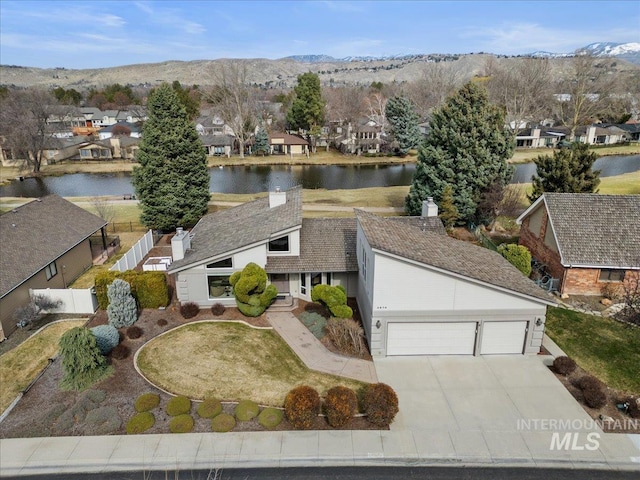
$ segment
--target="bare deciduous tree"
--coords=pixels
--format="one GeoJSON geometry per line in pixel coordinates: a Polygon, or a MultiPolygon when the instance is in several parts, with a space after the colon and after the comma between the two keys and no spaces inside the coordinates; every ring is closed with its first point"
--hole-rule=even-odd
{"type": "Polygon", "coordinates": [[[383,133],[385,131],[386,123],[386,116],[385,111],[386,107],[387,99],[381,92],[373,92],[365,98],[365,102],[368,113],[368,117],[372,120],[381,125],[383,133]]]}
{"type": "Polygon", "coordinates": [[[109,201],[108,197],[102,197],[96,196],[91,198],[91,204],[96,214],[101,218],[108,223],[112,223],[115,217],[115,207],[113,203],[109,201]]]}
{"type": "Polygon", "coordinates": [[[416,107],[416,111],[422,119],[427,118],[433,109],[441,105],[448,96],[459,88],[465,79],[459,66],[453,64],[442,62],[426,64],[421,74],[420,79],[408,85],[406,89],[406,95],[416,107]]]}

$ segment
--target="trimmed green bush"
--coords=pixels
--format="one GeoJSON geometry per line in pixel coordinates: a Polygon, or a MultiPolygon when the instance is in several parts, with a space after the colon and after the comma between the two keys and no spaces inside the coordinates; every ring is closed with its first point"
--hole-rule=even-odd
{"type": "Polygon", "coordinates": [[[108,377],[113,373],[114,368],[108,365],[106,359],[101,353],[97,345],[96,336],[86,327],[74,327],[65,332],[59,340],[59,350],[62,360],[63,377],[60,382],[60,389],[65,390],[72,390],[81,391],[95,383],[108,377]]]}
{"type": "Polygon", "coordinates": [[[157,407],[160,403],[160,396],[154,393],[146,393],[139,396],[136,400],[134,406],[136,412],[143,412],[152,410],[157,407]]]}
{"type": "Polygon", "coordinates": [[[339,285],[335,286],[320,284],[312,288],[311,295],[312,301],[324,303],[329,309],[334,317],[343,318],[350,318],[353,316],[353,312],[351,308],[347,306],[347,298],[345,288],[339,285]]]}
{"type": "Polygon", "coordinates": [[[501,244],[497,249],[498,253],[499,253],[526,276],[528,277],[531,272],[531,253],[524,245],[510,244],[501,244]]]}
{"type": "Polygon", "coordinates": [[[119,341],[119,333],[117,329],[110,325],[100,325],[90,329],[96,338],[96,342],[101,354],[106,355],[118,345],[119,341]]]}
{"type": "Polygon", "coordinates": [[[278,292],[274,285],[267,285],[267,275],[264,269],[255,263],[250,263],[246,265],[242,271],[235,272],[229,277],[229,282],[233,287],[234,294],[239,311],[245,315],[251,317],[256,317],[262,314],[267,307],[275,300],[278,292]]]}
{"type": "Polygon", "coordinates": [[[293,427],[297,429],[310,429],[315,425],[320,409],[320,397],[317,391],[310,386],[302,385],[291,390],[286,396],[284,406],[285,415],[293,427]]]}
{"type": "Polygon", "coordinates": [[[183,414],[174,417],[170,420],[169,429],[171,433],[188,433],[192,431],[194,426],[194,419],[188,414],[183,414]]]}
{"type": "Polygon", "coordinates": [[[188,319],[192,318],[198,315],[200,311],[200,308],[198,304],[194,302],[187,302],[180,305],[180,312],[184,319],[188,319]]]}
{"type": "Polygon", "coordinates": [[[174,417],[180,415],[190,413],[191,407],[191,401],[188,397],[184,396],[177,396],[170,399],[166,407],[166,413],[170,416],[174,417]]]}
{"type": "Polygon", "coordinates": [[[275,429],[282,421],[285,413],[281,410],[276,408],[269,407],[262,410],[262,411],[258,416],[258,421],[261,426],[268,430],[275,429]]]}
{"type": "Polygon", "coordinates": [[[221,413],[222,413],[222,405],[220,401],[216,398],[208,397],[203,400],[198,407],[197,410],[198,415],[202,418],[213,418],[221,413]]]}
{"type": "Polygon", "coordinates": [[[575,361],[567,356],[560,356],[555,358],[552,365],[555,372],[561,375],[569,375],[574,372],[577,366],[575,361]]]}
{"type": "Polygon", "coordinates": [[[128,270],[124,272],[106,271],[102,271],[96,274],[95,281],[95,289],[100,309],[106,310],[109,302],[107,295],[107,287],[117,278],[124,280],[131,285],[131,292],[138,304],[140,308],[157,308],[169,305],[169,291],[164,272],[150,271],[141,271],[128,270]]]}
{"type": "Polygon", "coordinates": [[[155,422],[155,416],[150,412],[141,412],[134,415],[128,422],[126,426],[126,430],[127,434],[139,434],[144,432],[148,430],[154,426],[155,422]]]}
{"type": "Polygon", "coordinates": [[[393,421],[398,411],[398,398],[394,390],[388,385],[381,383],[371,384],[364,387],[363,397],[363,406],[369,422],[374,425],[380,427],[388,427],[393,421]]]}
{"type": "Polygon", "coordinates": [[[234,416],[225,413],[221,413],[212,419],[211,423],[212,431],[217,432],[227,432],[231,431],[235,428],[236,424],[236,420],[234,416]]]}
{"type": "Polygon", "coordinates": [[[238,420],[243,421],[247,421],[252,419],[257,416],[259,412],[259,408],[258,404],[252,401],[248,400],[241,400],[235,408],[234,414],[238,420]]]}
{"type": "Polygon", "coordinates": [[[339,428],[348,425],[354,417],[357,411],[358,401],[355,392],[349,388],[341,386],[337,386],[330,389],[327,393],[324,404],[328,424],[335,428],[339,428]]]}

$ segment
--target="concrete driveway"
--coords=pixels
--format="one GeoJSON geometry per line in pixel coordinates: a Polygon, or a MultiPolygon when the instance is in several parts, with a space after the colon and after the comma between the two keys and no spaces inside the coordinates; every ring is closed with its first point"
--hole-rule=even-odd
{"type": "Polygon", "coordinates": [[[602,465],[613,456],[628,461],[633,457],[639,457],[640,453],[625,434],[604,434],[550,371],[544,362],[551,363],[551,356],[472,356],[390,357],[374,361],[379,380],[392,386],[399,396],[400,412],[391,426],[390,435],[401,436],[408,449],[414,448],[421,458],[464,458],[476,462],[493,462],[509,458],[526,464],[541,460],[550,462],[587,461],[602,465]],[[552,448],[553,436],[562,441],[567,433],[571,434],[571,445],[565,445],[561,448],[552,448]],[[590,432],[598,435],[591,438],[599,444],[587,442],[590,432]],[[557,421],[565,421],[563,426],[552,425],[557,421]]]}

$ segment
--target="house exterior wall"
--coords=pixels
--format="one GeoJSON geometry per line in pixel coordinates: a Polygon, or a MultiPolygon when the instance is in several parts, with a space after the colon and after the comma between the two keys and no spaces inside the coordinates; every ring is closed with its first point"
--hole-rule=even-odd
{"type": "Polygon", "coordinates": [[[559,291],[563,292],[563,280],[565,273],[565,269],[561,263],[560,255],[554,238],[551,232],[552,230],[548,223],[548,219],[546,209],[542,207],[523,219],[520,232],[519,244],[525,246],[530,250],[532,257],[545,264],[549,273],[555,278],[560,279],[559,291]],[[540,219],[540,229],[535,228],[538,224],[538,215],[540,219]],[[546,237],[547,242],[543,241],[546,237]],[[546,235],[549,231],[549,236],[546,235]]]}
{"type": "MultiPolygon", "coordinates": [[[[602,295],[602,289],[606,286],[611,286],[620,290],[622,289],[623,282],[607,281],[600,281],[599,279],[601,270],[592,268],[575,268],[566,268],[562,293],[566,293],[570,295],[602,295]]],[[[625,277],[626,280],[630,275],[630,271],[627,271],[625,277]]]]}

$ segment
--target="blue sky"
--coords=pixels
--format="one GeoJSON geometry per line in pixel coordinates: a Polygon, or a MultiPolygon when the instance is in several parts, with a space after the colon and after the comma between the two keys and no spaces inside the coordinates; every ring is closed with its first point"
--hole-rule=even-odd
{"type": "Polygon", "coordinates": [[[466,1],[316,1],[312,2],[194,1],[18,1],[0,0],[0,60],[2,64],[39,67],[94,68],[165,61],[228,58],[279,58],[296,54],[327,54],[335,57],[421,53],[465,53],[481,51],[504,54],[521,54],[535,51],[568,52],[594,42],[640,42],[640,4],[637,0],[619,1],[466,1]]]}

